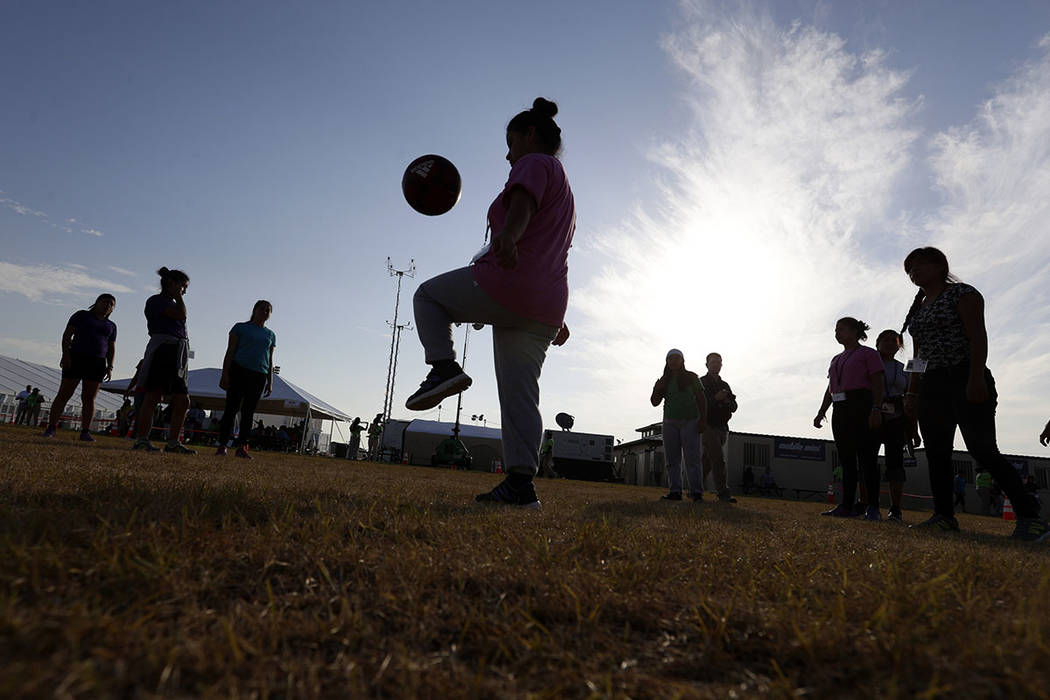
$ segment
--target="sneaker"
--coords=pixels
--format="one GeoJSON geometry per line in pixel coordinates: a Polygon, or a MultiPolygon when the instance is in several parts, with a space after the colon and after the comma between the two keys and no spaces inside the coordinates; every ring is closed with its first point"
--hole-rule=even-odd
{"type": "Polygon", "coordinates": [[[139,450],[149,452],[155,452],[160,451],[160,448],[155,447],[148,439],[137,439],[133,445],[132,450],[139,450]]]}
{"type": "Polygon", "coordinates": [[[864,520],[876,522],[881,521],[882,517],[878,506],[876,505],[872,505],[867,508],[864,514],[864,520]]]}
{"type": "Polygon", "coordinates": [[[83,442],[96,442],[96,439],[87,431],[82,431],[80,434],[79,440],[83,442]]]}
{"type": "Polygon", "coordinates": [[[820,515],[841,518],[847,518],[858,517],[859,513],[857,513],[854,506],[848,506],[844,504],[840,504],[832,509],[824,512],[820,515]]]}
{"type": "Polygon", "coordinates": [[[661,500],[678,501],[682,500],[682,492],[669,492],[669,493],[661,497],[661,500]]]}
{"type": "Polygon", "coordinates": [[[887,520],[894,522],[898,524],[903,524],[902,511],[898,508],[892,508],[888,511],[887,520]]]}
{"type": "Polygon", "coordinates": [[[718,501],[724,503],[729,503],[731,504],[739,502],[736,498],[728,494],[718,495],[718,501]]]}
{"type": "Polygon", "coordinates": [[[419,389],[406,400],[406,408],[415,411],[427,410],[436,406],[445,398],[461,392],[470,387],[472,380],[455,361],[448,361],[448,364],[434,365],[427,377],[421,384],[419,389]]]}
{"type": "Polygon", "coordinates": [[[958,521],[954,516],[948,517],[935,513],[933,516],[922,522],[910,526],[910,529],[937,530],[947,532],[958,532],[959,528],[958,521]]]}
{"type": "Polygon", "coordinates": [[[853,506],[853,515],[858,517],[863,516],[867,513],[868,506],[864,503],[857,502],[853,506]]]}
{"type": "Polygon", "coordinates": [[[169,441],[162,450],[166,453],[171,453],[191,455],[197,455],[196,451],[186,447],[177,441],[169,441]]]}
{"type": "Polygon", "coordinates": [[[499,505],[512,505],[524,508],[537,510],[541,508],[541,504],[538,498],[532,480],[518,486],[513,486],[509,477],[507,477],[491,491],[476,496],[475,501],[481,503],[489,503],[499,505]]]}
{"type": "Polygon", "coordinates": [[[224,446],[220,446],[216,449],[215,456],[226,456],[227,454],[227,448],[224,446]]]}
{"type": "Polygon", "coordinates": [[[238,458],[246,459],[250,460],[254,458],[249,454],[247,446],[241,446],[236,450],[235,455],[238,458]]]}
{"type": "Polygon", "coordinates": [[[697,503],[702,503],[704,499],[703,496],[703,492],[690,492],[689,498],[693,501],[697,503]]]}
{"type": "Polygon", "coordinates": [[[45,430],[41,436],[45,438],[51,438],[55,436],[56,432],[56,426],[47,426],[45,430]]]}
{"type": "Polygon", "coordinates": [[[1013,532],[1011,538],[1017,540],[1026,542],[1039,543],[1050,540],[1050,523],[1040,518],[1018,518],[1013,532]]]}

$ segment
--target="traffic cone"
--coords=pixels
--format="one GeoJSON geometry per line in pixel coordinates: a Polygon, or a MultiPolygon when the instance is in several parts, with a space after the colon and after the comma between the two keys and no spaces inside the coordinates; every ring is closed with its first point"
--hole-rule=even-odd
{"type": "Polygon", "coordinates": [[[1016,520],[1015,516],[1010,499],[1006,496],[1003,503],[1002,514],[1003,520],[1010,521],[1016,520]]]}
{"type": "Polygon", "coordinates": [[[835,502],[834,483],[829,481],[826,497],[826,504],[834,504],[835,502]]]}

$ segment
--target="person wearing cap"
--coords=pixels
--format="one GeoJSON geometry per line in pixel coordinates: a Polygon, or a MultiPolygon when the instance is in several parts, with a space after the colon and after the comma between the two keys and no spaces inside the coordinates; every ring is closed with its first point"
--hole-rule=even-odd
{"type": "Polygon", "coordinates": [[[682,351],[672,348],[666,355],[664,371],[653,387],[651,402],[654,407],[663,402],[663,440],[665,457],[668,471],[669,493],[661,498],[665,500],[682,500],[682,480],[681,471],[683,452],[690,489],[690,498],[697,503],[703,501],[703,477],[701,467],[701,437],[707,425],[707,400],[700,378],[694,373],[686,369],[682,351]]]}

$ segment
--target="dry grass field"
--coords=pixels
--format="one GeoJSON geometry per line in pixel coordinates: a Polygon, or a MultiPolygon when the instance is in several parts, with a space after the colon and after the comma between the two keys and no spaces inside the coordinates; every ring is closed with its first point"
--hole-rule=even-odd
{"type": "Polygon", "coordinates": [[[1002,521],[962,515],[960,535],[922,534],[890,524],[820,519],[821,504],[746,497],[737,505],[657,502],[657,489],[558,480],[539,483],[542,512],[480,507],[471,496],[495,484],[495,475],[266,454],[253,460],[132,453],[124,440],[75,443],[72,431],[46,442],[27,429],[3,427],[0,439],[0,697],[625,697],[1050,697],[1050,547],[1014,544],[1002,521]]]}

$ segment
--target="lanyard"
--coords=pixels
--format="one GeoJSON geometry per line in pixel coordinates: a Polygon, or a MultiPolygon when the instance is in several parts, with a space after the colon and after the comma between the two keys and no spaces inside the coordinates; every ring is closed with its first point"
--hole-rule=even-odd
{"type": "Polygon", "coordinates": [[[856,351],[860,349],[859,345],[848,353],[843,359],[840,355],[835,361],[833,369],[836,373],[836,388],[840,391],[842,391],[842,377],[846,365],[849,360],[856,351]]]}

